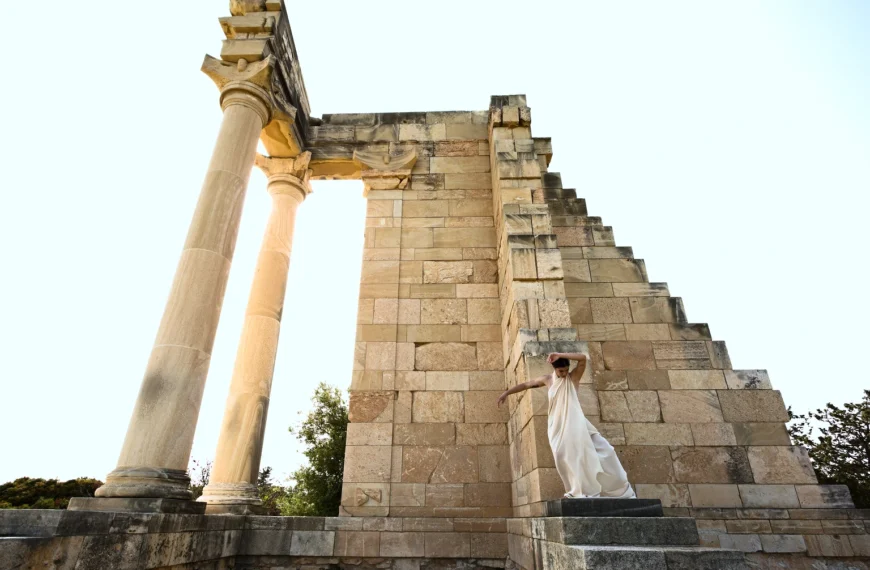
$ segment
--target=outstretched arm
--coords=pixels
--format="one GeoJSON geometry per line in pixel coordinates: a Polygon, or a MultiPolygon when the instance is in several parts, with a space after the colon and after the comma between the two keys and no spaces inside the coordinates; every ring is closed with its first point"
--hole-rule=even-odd
{"type": "Polygon", "coordinates": [[[502,403],[506,400],[509,395],[521,392],[529,389],[546,386],[546,381],[545,383],[546,376],[542,376],[534,380],[519,384],[505,391],[498,399],[498,406],[500,407],[502,403]]]}

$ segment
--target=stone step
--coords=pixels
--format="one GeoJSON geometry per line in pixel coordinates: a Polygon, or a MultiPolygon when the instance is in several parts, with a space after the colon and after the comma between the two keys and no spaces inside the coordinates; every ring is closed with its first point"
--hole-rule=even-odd
{"type": "Polygon", "coordinates": [[[640,518],[618,517],[566,517],[562,518],[544,518],[533,521],[533,537],[568,545],[591,545],[610,546],[614,545],[637,546],[698,546],[700,542],[695,520],[687,517],[660,518],[656,517],[640,518]]]}
{"type": "Polygon", "coordinates": [[[562,199],[564,200],[548,201],[546,203],[549,209],[550,214],[556,216],[587,216],[587,209],[585,200],[581,199],[562,199]]]}
{"type": "Polygon", "coordinates": [[[547,502],[547,516],[555,517],[664,517],[661,501],[657,499],[626,499],[604,498],[578,498],[568,499],[564,498],[547,502]]]}
{"type": "Polygon", "coordinates": [[[650,547],[567,546],[549,543],[543,543],[542,552],[544,567],[556,570],[738,570],[749,570],[742,552],[708,548],[650,547]]]}

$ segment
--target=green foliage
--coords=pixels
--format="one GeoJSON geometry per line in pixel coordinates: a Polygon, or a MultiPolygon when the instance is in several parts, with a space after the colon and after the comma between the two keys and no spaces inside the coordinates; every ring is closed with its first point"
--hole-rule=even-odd
{"type": "Polygon", "coordinates": [[[204,465],[197,460],[192,460],[191,465],[188,469],[188,476],[191,478],[190,489],[193,494],[193,500],[197,499],[202,495],[204,487],[208,485],[212,468],[212,461],[207,461],[204,465]]]}
{"type": "Polygon", "coordinates": [[[347,406],[339,389],[321,383],[317,388],[312,398],[314,407],[299,427],[290,429],[307,448],[303,453],[308,460],[308,465],[300,468],[290,476],[296,483],[282,504],[281,511],[284,516],[338,516],[341,495],[348,416],[347,406]]]}
{"type": "Polygon", "coordinates": [[[793,441],[807,449],[820,483],[827,484],[842,484],[848,487],[857,508],[870,508],[870,390],[865,390],[863,398],[859,403],[847,403],[841,408],[829,403],[825,407],[804,415],[794,415],[789,407],[789,413],[792,423],[788,429],[793,441]]]}
{"type": "Polygon", "coordinates": [[[48,479],[23,477],[13,481],[0,485],[0,509],[65,509],[71,497],[93,497],[96,489],[102,485],[101,481],[89,478],[79,478],[63,482],[56,479],[48,479]]]}

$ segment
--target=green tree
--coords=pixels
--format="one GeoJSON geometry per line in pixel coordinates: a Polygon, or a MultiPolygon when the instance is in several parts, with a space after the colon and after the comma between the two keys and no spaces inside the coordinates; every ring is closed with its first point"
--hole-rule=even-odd
{"type": "Polygon", "coordinates": [[[308,465],[301,467],[290,476],[295,481],[295,485],[282,502],[282,514],[286,516],[337,516],[340,506],[348,416],[348,409],[340,390],[322,383],[317,388],[312,398],[314,406],[299,427],[290,429],[307,448],[303,453],[308,460],[308,465]]]}
{"type": "Polygon", "coordinates": [[[0,508],[9,509],[66,509],[71,497],[93,497],[96,489],[102,485],[101,481],[90,478],[79,478],[62,482],[57,479],[48,479],[22,477],[10,482],[0,485],[0,508]]]}
{"type": "Polygon", "coordinates": [[[193,501],[202,496],[204,487],[208,485],[212,468],[212,461],[207,461],[204,465],[197,460],[192,460],[188,470],[188,475],[191,480],[190,485],[190,489],[193,494],[193,501]]]}
{"type": "Polygon", "coordinates": [[[845,485],[849,488],[856,506],[860,508],[870,508],[870,390],[865,390],[863,399],[856,403],[847,403],[841,408],[829,403],[825,407],[803,415],[795,415],[789,407],[790,424],[788,429],[793,441],[807,449],[820,483],[845,485]]]}

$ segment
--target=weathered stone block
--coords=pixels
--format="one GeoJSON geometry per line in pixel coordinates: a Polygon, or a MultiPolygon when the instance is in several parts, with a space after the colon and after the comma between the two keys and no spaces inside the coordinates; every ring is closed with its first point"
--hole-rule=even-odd
{"type": "Polygon", "coordinates": [[[725,370],[724,373],[726,381],[727,387],[731,389],[760,389],[771,390],[772,386],[766,370],[725,370]]]}
{"type": "Polygon", "coordinates": [[[783,422],[775,423],[734,423],[733,426],[738,445],[749,445],[756,446],[767,445],[786,446],[791,444],[790,438],[783,422]]]}
{"type": "Polygon", "coordinates": [[[677,299],[666,297],[631,297],[629,301],[634,323],[677,323],[683,320],[680,309],[680,305],[677,299]]]}
{"type": "Polygon", "coordinates": [[[661,501],[662,507],[669,508],[691,507],[692,505],[688,485],[682,484],[637,484],[635,489],[638,498],[643,499],[657,499],[661,501]]]}
{"type": "Polygon", "coordinates": [[[630,370],[625,373],[631,390],[668,390],[671,388],[667,370],[630,370]]]}
{"type": "Polygon", "coordinates": [[[602,347],[603,351],[605,367],[609,370],[655,370],[656,368],[652,347],[652,343],[636,341],[628,342],[615,342],[604,342],[602,347]]]}
{"type": "Polygon", "coordinates": [[[430,507],[460,507],[464,506],[464,484],[444,484],[436,485],[430,484],[426,486],[426,505],[430,507]]]}
{"type": "Polygon", "coordinates": [[[415,370],[478,370],[477,357],[477,352],[474,344],[449,342],[439,343],[420,344],[416,346],[415,370]]]}
{"type": "Polygon", "coordinates": [[[420,301],[420,322],[423,324],[465,324],[468,320],[466,301],[465,299],[425,299],[420,301]]]}
{"type": "Polygon", "coordinates": [[[723,549],[735,550],[749,553],[752,552],[760,552],[762,548],[760,537],[756,534],[724,534],[720,536],[720,544],[723,549]]]}
{"type": "Polygon", "coordinates": [[[628,300],[624,298],[609,297],[611,298],[590,298],[593,322],[598,324],[609,323],[631,323],[632,321],[628,300]]]}
{"type": "Polygon", "coordinates": [[[723,390],[718,392],[723,414],[725,421],[737,423],[762,422],[789,422],[788,414],[780,392],[772,390],[723,390]]]}
{"type": "Polygon", "coordinates": [[[376,532],[348,531],[338,531],[335,535],[335,546],[333,556],[359,557],[377,557],[380,553],[380,534],[376,532]]]}
{"type": "Polygon", "coordinates": [[[635,484],[650,483],[654,484],[675,483],[675,479],[671,455],[668,447],[644,446],[615,446],[619,459],[629,476],[629,480],[635,484]]]}
{"type": "MultiPolygon", "coordinates": [[[[589,265],[592,282],[629,283],[636,283],[646,281],[645,269],[642,260],[626,259],[589,259],[589,265]]],[[[590,245],[586,243],[564,244],[565,245],[590,245]]]]}
{"type": "Polygon", "coordinates": [[[744,506],[748,508],[799,508],[800,505],[794,485],[740,485],[739,490],[744,506]]]}
{"type": "Polygon", "coordinates": [[[349,423],[347,427],[347,434],[346,439],[347,445],[392,445],[392,425],[387,423],[349,423]]]}
{"type": "Polygon", "coordinates": [[[624,427],[627,445],[692,446],[693,440],[690,425],[680,424],[646,423],[626,423],[624,427]]]}
{"type": "Polygon", "coordinates": [[[506,425],[502,423],[495,424],[460,424],[456,426],[457,432],[457,439],[456,443],[459,445],[502,445],[508,442],[506,425]]]}
{"type": "Polygon", "coordinates": [[[843,485],[797,485],[795,488],[802,508],[809,509],[854,508],[854,506],[849,489],[843,485]]]}
{"type": "Polygon", "coordinates": [[[380,537],[380,556],[385,557],[405,558],[414,557],[422,557],[426,555],[425,550],[425,533],[419,532],[383,532],[380,537]]]}
{"type": "Polygon", "coordinates": [[[718,370],[669,370],[668,373],[670,385],[672,389],[725,389],[725,382],[723,372],[718,370]]]}
{"type": "Polygon", "coordinates": [[[661,341],[670,339],[670,332],[667,324],[625,324],[626,339],[640,341],[661,341]]]}
{"type": "Polygon", "coordinates": [[[691,425],[694,442],[695,446],[724,446],[737,445],[737,443],[732,424],[724,423],[700,423],[691,425]]]}
{"type": "Polygon", "coordinates": [[[414,392],[413,397],[413,404],[412,411],[414,423],[462,423],[464,419],[464,405],[463,394],[459,392],[414,392]]]}
{"type": "Polygon", "coordinates": [[[802,447],[779,447],[770,446],[766,447],[748,447],[748,457],[756,483],[763,484],[813,484],[817,482],[808,454],[802,447]]]}
{"type": "Polygon", "coordinates": [[[392,406],[394,396],[392,392],[362,392],[357,391],[351,392],[349,400],[349,418],[352,423],[372,423],[389,422],[392,418],[392,406]]]}
{"type": "Polygon", "coordinates": [[[345,452],[344,482],[359,482],[386,483],[390,481],[391,458],[391,446],[352,446],[348,445],[345,452]]]}
{"type": "Polygon", "coordinates": [[[853,550],[848,536],[814,535],[803,536],[807,545],[807,552],[810,557],[850,557],[855,555],[853,550]]]}
{"type": "Polygon", "coordinates": [[[743,448],[733,447],[681,447],[671,451],[676,478],[679,482],[704,484],[713,483],[752,483],[753,479],[746,453],[743,448]]]}
{"type": "Polygon", "coordinates": [[[659,398],[661,405],[664,422],[675,423],[696,423],[719,422],[724,421],[716,392],[705,390],[676,390],[659,392],[659,398]]]}

